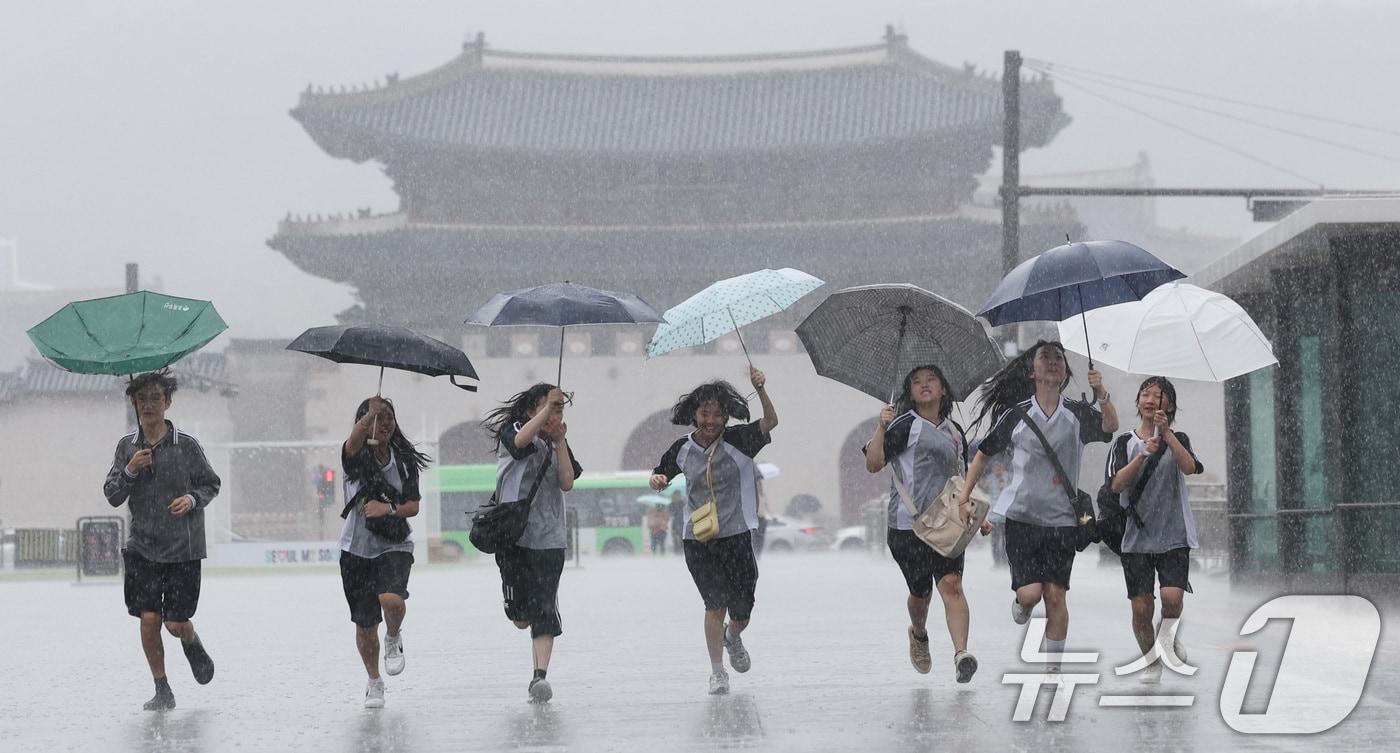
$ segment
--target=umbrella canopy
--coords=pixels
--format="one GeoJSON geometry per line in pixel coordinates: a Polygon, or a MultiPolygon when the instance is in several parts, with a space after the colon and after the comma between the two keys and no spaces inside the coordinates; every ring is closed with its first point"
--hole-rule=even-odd
{"type": "Polygon", "coordinates": [[[828,297],[796,329],[819,375],[838,381],[883,401],[889,400],[909,370],[919,365],[936,364],[945,374],[957,398],[964,398],[1002,365],[1002,353],[971,313],[957,304],[918,287],[905,284],[887,284],[846,288],[828,297]]]}
{"type": "MultiPolygon", "coordinates": [[[[556,326],[562,328],[569,326],[618,323],[623,324],[662,323],[665,319],[640,297],[627,293],[597,289],[565,281],[496,294],[465,323],[489,326],[556,326]]],[[[563,337],[561,331],[558,372],[556,386],[562,381],[563,337]]]]}
{"type": "Polygon", "coordinates": [[[490,326],[564,326],[616,323],[661,323],[665,319],[642,299],[632,294],[602,290],[575,284],[566,281],[496,294],[466,322],[490,326]]]}
{"type": "Polygon", "coordinates": [[[784,268],[778,270],[766,269],[718,281],[665,312],[665,322],[658,327],[647,347],[647,357],[657,356],[682,348],[702,345],[738,328],[782,311],[807,294],[824,284],[822,280],[796,269],[784,268]]]}
{"type": "Polygon", "coordinates": [[[127,375],[160,369],[205,345],[228,327],[210,302],[141,291],[118,296],[72,302],[30,329],[27,334],[43,356],[65,370],[87,374],[127,375]]]}
{"type": "Polygon", "coordinates": [[[1071,351],[1087,355],[1129,373],[1218,382],[1278,363],[1268,340],[1241,306],[1226,296],[1185,283],[1167,283],[1148,293],[1142,300],[1097,309],[1086,315],[1092,336],[1087,343],[1079,322],[1073,320],[1059,323],[1061,342],[1071,351]]]}
{"type": "Polygon", "coordinates": [[[453,384],[469,391],[476,391],[476,386],[457,384],[456,376],[478,379],[477,373],[467,357],[462,351],[443,342],[402,327],[379,324],[327,326],[308,329],[287,345],[286,349],[315,355],[335,362],[378,366],[382,369],[387,368],[434,376],[449,375],[453,384]]]}
{"type": "Polygon", "coordinates": [[[1049,250],[1020,264],[1003,278],[977,314],[995,326],[1024,321],[1062,321],[1082,312],[1119,303],[1139,300],[1150,291],[1165,283],[1185,277],[1183,273],[1136,245],[1122,241],[1108,240],[1069,243],[1049,250]]]}

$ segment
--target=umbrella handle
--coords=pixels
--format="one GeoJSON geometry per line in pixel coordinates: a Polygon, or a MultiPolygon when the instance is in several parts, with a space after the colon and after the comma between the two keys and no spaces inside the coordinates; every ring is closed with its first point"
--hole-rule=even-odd
{"type": "MultiPolygon", "coordinates": [[[[367,440],[367,444],[371,446],[377,446],[380,442],[374,437],[377,433],[377,425],[378,415],[376,412],[374,419],[370,436],[367,440]]],[[[382,386],[385,368],[381,366],[378,389],[377,388],[376,397],[382,396],[382,386]]]]}
{"type": "Polygon", "coordinates": [[[731,308],[726,305],[726,311],[731,319],[731,323],[734,327],[734,331],[750,367],[753,368],[753,364],[750,356],[743,339],[736,321],[733,316],[731,308]]]}

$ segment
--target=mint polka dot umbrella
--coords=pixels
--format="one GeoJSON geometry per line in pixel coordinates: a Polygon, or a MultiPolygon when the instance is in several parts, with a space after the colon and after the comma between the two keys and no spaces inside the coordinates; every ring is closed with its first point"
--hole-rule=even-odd
{"type": "Polygon", "coordinates": [[[647,357],[658,356],[678,349],[702,345],[730,332],[736,332],[747,359],[749,355],[739,329],[743,326],[780,312],[825,283],[825,282],[796,268],[777,269],[765,269],[715,282],[664,313],[665,322],[658,327],[647,347],[647,357]]]}

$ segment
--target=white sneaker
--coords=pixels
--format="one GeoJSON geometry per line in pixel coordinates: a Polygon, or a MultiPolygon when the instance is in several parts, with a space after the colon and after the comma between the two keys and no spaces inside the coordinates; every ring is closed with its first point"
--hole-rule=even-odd
{"type": "Polygon", "coordinates": [[[372,679],[367,682],[364,704],[364,708],[383,708],[385,704],[385,687],[383,681],[379,679],[372,679]]]}
{"type": "Polygon", "coordinates": [[[954,659],[956,674],[956,681],[959,683],[968,683],[978,668],[978,662],[974,655],[966,651],[962,651],[957,654],[954,659]]]}
{"type": "Polygon", "coordinates": [[[723,640],[731,666],[737,673],[746,673],[751,667],[751,658],[743,644],[740,636],[729,637],[728,623],[725,623],[723,629],[723,640]]]}
{"type": "Polygon", "coordinates": [[[1013,597],[1012,612],[1012,617],[1014,622],[1019,625],[1025,625],[1029,620],[1032,613],[1032,608],[1023,607],[1015,597],[1013,597]]]}
{"type": "Polygon", "coordinates": [[[910,660],[914,668],[921,674],[927,674],[931,669],[931,659],[929,647],[929,640],[927,636],[921,640],[916,637],[913,627],[909,625],[907,632],[909,640],[910,660]]]}
{"type": "Polygon", "coordinates": [[[719,670],[712,673],[709,680],[709,693],[712,695],[720,695],[729,693],[729,676],[724,670],[719,670]]]}
{"type": "Polygon", "coordinates": [[[384,658],[385,672],[391,676],[396,676],[404,670],[406,661],[403,651],[402,633],[396,636],[384,635],[384,658]]]}
{"type": "Polygon", "coordinates": [[[546,679],[542,678],[533,678],[528,687],[528,693],[532,702],[540,704],[548,702],[552,697],[552,687],[546,679]]]}
{"type": "Polygon", "coordinates": [[[1139,679],[1140,683],[1146,685],[1155,685],[1161,683],[1162,669],[1162,663],[1157,661],[1142,670],[1139,679]]]}

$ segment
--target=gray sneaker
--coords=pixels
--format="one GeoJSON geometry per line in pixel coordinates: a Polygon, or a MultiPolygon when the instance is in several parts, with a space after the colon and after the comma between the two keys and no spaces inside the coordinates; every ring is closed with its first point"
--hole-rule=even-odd
{"type": "Polygon", "coordinates": [[[961,651],[955,657],[956,682],[961,683],[969,683],[978,668],[978,662],[975,656],[966,651],[961,651]]]}
{"type": "Polygon", "coordinates": [[[743,644],[740,636],[729,637],[728,623],[725,623],[723,628],[724,646],[727,652],[731,667],[738,673],[746,673],[751,667],[751,658],[743,644]]]}
{"type": "Polygon", "coordinates": [[[729,677],[726,671],[721,670],[717,670],[710,675],[709,684],[709,694],[714,695],[722,695],[729,693],[729,677]]]}
{"type": "Polygon", "coordinates": [[[1012,613],[1013,621],[1019,625],[1024,625],[1029,621],[1033,609],[1024,607],[1020,604],[1018,599],[1013,596],[1012,613]]]}
{"type": "Polygon", "coordinates": [[[552,688],[549,682],[544,678],[533,678],[528,687],[528,693],[532,702],[540,704],[546,703],[552,699],[552,688]]]}

